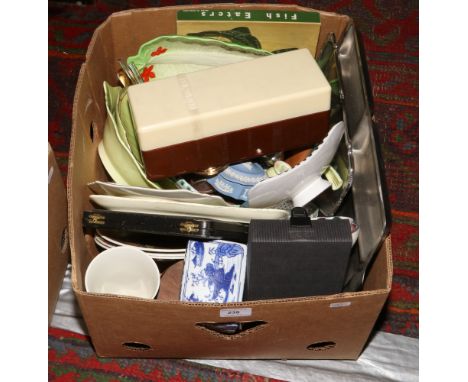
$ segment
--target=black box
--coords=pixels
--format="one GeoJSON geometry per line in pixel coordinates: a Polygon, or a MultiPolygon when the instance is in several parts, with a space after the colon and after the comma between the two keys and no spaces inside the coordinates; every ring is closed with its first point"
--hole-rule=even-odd
{"type": "Polygon", "coordinates": [[[300,297],[340,293],[343,287],[346,272],[352,246],[351,226],[348,220],[339,218],[311,220],[303,208],[294,208],[291,213],[291,220],[251,220],[249,230],[248,252],[244,296],[244,301],[253,300],[300,297]]]}

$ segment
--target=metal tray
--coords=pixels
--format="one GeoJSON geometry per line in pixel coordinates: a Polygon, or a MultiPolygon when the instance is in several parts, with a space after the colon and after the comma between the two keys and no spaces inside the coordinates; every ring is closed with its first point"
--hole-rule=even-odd
{"type": "Polygon", "coordinates": [[[351,23],[338,47],[338,66],[343,94],[344,112],[353,160],[353,182],[351,190],[336,214],[340,215],[352,216],[361,228],[359,239],[351,258],[345,287],[345,291],[355,291],[361,289],[366,272],[376,253],[390,232],[391,216],[379,139],[377,129],[373,121],[373,114],[368,75],[362,48],[355,27],[351,23]]]}

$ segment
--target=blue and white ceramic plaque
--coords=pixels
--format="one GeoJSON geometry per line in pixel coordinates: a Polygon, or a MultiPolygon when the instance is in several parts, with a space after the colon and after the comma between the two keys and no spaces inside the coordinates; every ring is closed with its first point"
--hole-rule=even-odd
{"type": "Polygon", "coordinates": [[[258,164],[253,162],[243,162],[245,163],[236,164],[228,167],[218,175],[206,180],[210,185],[222,194],[238,200],[247,201],[248,197],[248,192],[253,186],[266,178],[265,170],[258,164]]]}
{"type": "Polygon", "coordinates": [[[242,244],[225,241],[213,241],[209,242],[189,241],[186,250],[185,263],[180,297],[181,301],[202,302],[214,302],[221,303],[242,301],[244,286],[246,262],[247,250],[247,246],[242,244]]]}

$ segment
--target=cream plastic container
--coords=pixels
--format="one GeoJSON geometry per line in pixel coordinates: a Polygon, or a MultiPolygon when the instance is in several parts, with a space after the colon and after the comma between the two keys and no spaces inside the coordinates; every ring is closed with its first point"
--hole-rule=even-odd
{"type": "Polygon", "coordinates": [[[129,87],[128,94],[133,118],[148,177],[152,179],[205,169],[211,166],[223,165],[279,151],[309,146],[322,140],[328,131],[328,118],[330,107],[331,87],[307,48],[278,54],[261,57],[246,61],[193,72],[129,87]]]}

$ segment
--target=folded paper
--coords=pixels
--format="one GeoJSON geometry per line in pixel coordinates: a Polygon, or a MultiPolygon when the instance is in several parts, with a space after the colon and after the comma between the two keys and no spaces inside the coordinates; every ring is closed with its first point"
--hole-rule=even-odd
{"type": "Polygon", "coordinates": [[[322,170],[330,164],[337,150],[343,135],[345,126],[343,122],[339,122],[331,129],[319,147],[305,160],[298,165],[274,177],[265,180],[259,183],[250,189],[248,195],[248,201],[249,207],[259,208],[272,206],[285,200],[292,200],[295,207],[302,207],[328,188],[331,184],[326,180],[321,177],[322,170]]]}

